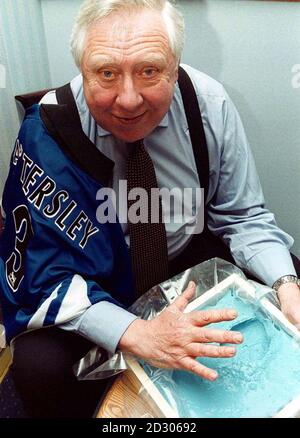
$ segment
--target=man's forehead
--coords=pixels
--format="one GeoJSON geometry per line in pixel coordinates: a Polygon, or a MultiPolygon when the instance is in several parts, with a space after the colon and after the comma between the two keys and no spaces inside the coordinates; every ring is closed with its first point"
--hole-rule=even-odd
{"type": "MultiPolygon", "coordinates": [[[[117,53],[101,54],[94,53],[90,58],[90,63],[96,66],[102,66],[122,63],[122,62],[126,60],[126,56],[124,56],[124,53],[117,53]]],[[[166,61],[166,57],[161,54],[157,53],[153,53],[149,52],[150,53],[141,53],[140,56],[138,54],[135,58],[135,65],[150,64],[165,65],[166,61]]]]}
{"type": "Polygon", "coordinates": [[[102,35],[95,33],[97,34],[91,35],[86,45],[86,55],[91,67],[95,65],[112,64],[118,64],[128,60],[134,61],[135,64],[148,63],[153,63],[165,66],[166,62],[171,62],[172,54],[168,39],[165,37],[160,37],[156,35],[146,35],[140,36],[136,34],[130,39],[123,41],[118,34],[115,39],[107,35],[102,35]]]}

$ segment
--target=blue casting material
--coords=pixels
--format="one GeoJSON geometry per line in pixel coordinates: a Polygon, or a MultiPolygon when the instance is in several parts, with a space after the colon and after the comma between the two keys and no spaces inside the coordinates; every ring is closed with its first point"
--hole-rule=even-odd
{"type": "Polygon", "coordinates": [[[162,393],[170,400],[170,389],[167,384],[173,385],[172,396],[176,403],[180,417],[238,418],[245,417],[271,417],[300,393],[300,348],[298,343],[280,327],[276,326],[272,320],[267,317],[259,307],[238,297],[235,292],[230,291],[215,304],[203,308],[235,308],[238,312],[238,317],[233,321],[210,325],[216,328],[238,331],[244,335],[244,343],[237,346],[237,355],[233,358],[220,359],[212,358],[199,358],[200,362],[206,366],[216,370],[220,377],[214,382],[208,381],[189,373],[181,371],[172,371],[170,380],[161,374],[155,381],[162,393]]]}

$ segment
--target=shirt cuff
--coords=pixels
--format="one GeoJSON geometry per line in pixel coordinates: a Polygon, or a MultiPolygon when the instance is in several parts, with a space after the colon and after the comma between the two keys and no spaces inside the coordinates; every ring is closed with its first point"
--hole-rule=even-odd
{"type": "Polygon", "coordinates": [[[247,268],[250,272],[261,280],[267,285],[271,287],[280,277],[287,275],[297,275],[288,249],[282,246],[273,246],[273,247],[262,251],[253,257],[249,260],[247,268]]]}
{"type": "Polygon", "coordinates": [[[114,354],[120,339],[129,326],[137,317],[137,316],[118,306],[107,301],[101,301],[91,306],[80,316],[66,323],[59,325],[59,327],[65,330],[76,332],[98,345],[102,347],[110,353],[114,354]]]}

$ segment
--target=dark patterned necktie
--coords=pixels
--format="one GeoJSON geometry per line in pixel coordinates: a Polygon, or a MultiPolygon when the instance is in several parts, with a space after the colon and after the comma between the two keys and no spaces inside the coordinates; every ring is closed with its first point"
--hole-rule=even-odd
{"type": "Polygon", "coordinates": [[[158,192],[158,188],[154,165],[147,151],[146,151],[142,141],[137,141],[131,145],[132,149],[127,161],[127,173],[128,195],[131,189],[140,188],[144,189],[147,196],[138,197],[133,200],[128,199],[128,220],[130,240],[130,251],[137,295],[140,296],[152,287],[168,278],[168,253],[166,232],[163,220],[162,207],[161,199],[157,196],[151,200],[151,189],[157,189],[156,196],[158,192]],[[133,206],[137,201],[140,206],[138,213],[141,220],[137,222],[132,216],[131,212],[136,210],[136,206],[133,206]]]}

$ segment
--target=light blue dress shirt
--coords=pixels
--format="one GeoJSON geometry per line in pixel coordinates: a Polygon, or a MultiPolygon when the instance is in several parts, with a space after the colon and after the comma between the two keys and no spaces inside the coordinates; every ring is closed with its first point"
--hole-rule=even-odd
{"type": "MultiPolygon", "coordinates": [[[[248,271],[270,286],[283,275],[296,274],[289,252],[294,240],[277,227],[274,217],[264,206],[264,199],[252,154],[249,147],[242,123],[235,107],[221,84],[208,76],[186,65],[182,65],[193,81],[201,111],[208,148],[210,172],[209,191],[207,197],[208,227],[215,235],[220,236],[229,247],[237,265],[243,269],[248,271]]],[[[174,188],[199,188],[199,180],[189,135],[189,131],[179,88],[176,86],[172,103],[168,112],[153,132],[144,141],[145,146],[152,159],[156,172],[159,187],[174,188]]],[[[92,306],[81,316],[61,326],[63,329],[75,331],[111,352],[114,352],[122,335],[137,317],[109,302],[100,302],[92,306]]],[[[125,178],[128,149],[123,142],[115,138],[97,124],[90,114],[84,98],[81,74],[70,83],[78,108],[84,132],[100,151],[116,162],[110,186],[118,193],[118,181],[125,178]]],[[[185,225],[172,221],[166,224],[169,258],[175,258],[189,242],[192,236],[185,233],[185,225]]],[[[50,92],[42,99],[41,103],[57,104],[55,92],[50,92]]],[[[122,224],[126,242],[130,245],[127,224],[122,224]]],[[[199,208],[194,204],[194,211],[199,208]]]]}

